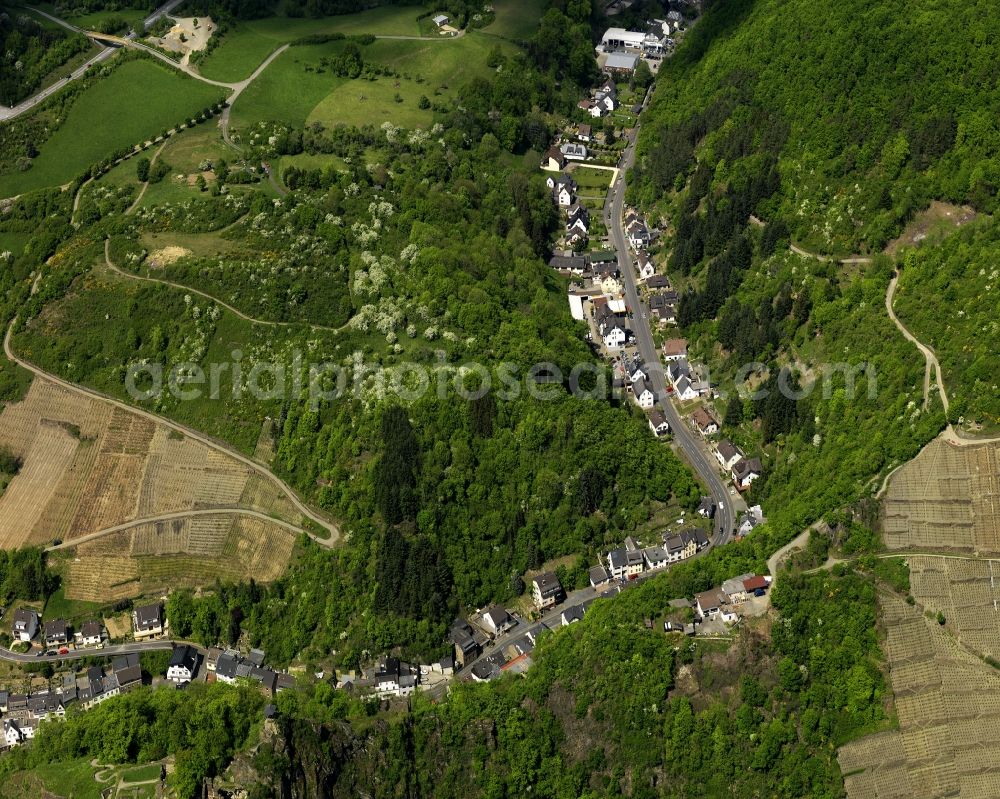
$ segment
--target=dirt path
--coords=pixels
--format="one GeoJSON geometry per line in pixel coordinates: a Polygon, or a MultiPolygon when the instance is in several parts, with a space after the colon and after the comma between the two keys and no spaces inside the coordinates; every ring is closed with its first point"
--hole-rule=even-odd
{"type": "MultiPolygon", "coordinates": [[[[126,209],[125,214],[128,215],[132,214],[139,206],[149,185],[148,179],[143,184],[138,195],[131,205],[126,209]]],[[[154,165],[163,150],[169,141],[169,138],[166,138],[150,159],[150,169],[154,165]]]]}
{"type": "Polygon", "coordinates": [[[290,44],[284,44],[269,55],[247,79],[231,86],[233,90],[220,117],[219,124],[224,142],[238,152],[242,149],[232,141],[229,134],[230,112],[233,105],[245,89],[279,56],[289,48],[290,44]]]}
{"type": "Polygon", "coordinates": [[[330,536],[325,539],[310,533],[311,537],[323,546],[333,546],[342,535],[338,526],[306,506],[294,491],[269,469],[262,466],[230,445],[201,433],[197,430],[133,406],[93,389],[74,384],[48,372],[18,357],[11,347],[11,334],[19,318],[15,316],[6,332],[3,343],[4,351],[8,359],[31,372],[36,376],[50,381],[68,390],[87,397],[97,399],[180,433],[232,458],[256,472],[275,485],[301,514],[329,532],[330,536]]]}
{"type": "MultiPolygon", "coordinates": [[[[219,507],[177,511],[136,519],[106,528],[47,547],[45,551],[56,551],[73,548],[79,545],[144,524],[185,519],[204,516],[221,515],[249,516],[279,525],[297,534],[304,533],[311,535],[308,531],[299,526],[259,511],[241,507],[219,507]]],[[[318,540],[325,545],[328,541],[318,540]]]]}
{"type": "Polygon", "coordinates": [[[294,327],[307,326],[312,330],[321,330],[335,333],[345,329],[346,325],[339,328],[312,324],[303,322],[283,322],[254,318],[212,295],[195,288],[163,279],[126,272],[115,265],[111,259],[109,251],[110,239],[105,239],[105,257],[106,265],[111,271],[124,278],[159,284],[200,296],[226,309],[238,317],[253,324],[274,327],[294,327]]]}
{"type": "Polygon", "coordinates": [[[893,300],[898,283],[899,273],[897,269],[890,281],[886,294],[885,307],[890,318],[906,339],[915,345],[924,356],[926,362],[923,391],[924,395],[924,409],[926,410],[929,404],[931,372],[933,368],[941,401],[946,414],[948,413],[949,405],[941,373],[940,365],[933,350],[921,343],[902,323],[896,315],[893,308],[893,300]]]}

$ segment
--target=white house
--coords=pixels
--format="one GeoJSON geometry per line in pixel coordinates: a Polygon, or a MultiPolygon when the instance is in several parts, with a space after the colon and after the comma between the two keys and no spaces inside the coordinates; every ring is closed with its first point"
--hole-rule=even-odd
{"type": "Polygon", "coordinates": [[[565,159],[573,161],[582,161],[587,159],[588,155],[587,147],[583,144],[578,142],[567,142],[560,147],[560,151],[565,159]]]}
{"type": "Polygon", "coordinates": [[[599,285],[603,293],[610,295],[621,294],[623,287],[621,282],[616,276],[609,274],[602,278],[599,285]]]}
{"type": "Polygon", "coordinates": [[[704,436],[712,435],[718,432],[719,426],[717,422],[705,408],[700,407],[693,412],[691,419],[701,434],[704,436]]]}
{"type": "Polygon", "coordinates": [[[645,380],[641,378],[633,382],[632,386],[633,390],[633,394],[637,403],[640,407],[645,409],[652,408],[655,403],[655,395],[651,389],[646,385],[645,380]]]}
{"type": "Polygon", "coordinates": [[[562,596],[562,586],[554,573],[546,572],[536,576],[532,580],[532,597],[537,608],[541,610],[554,606],[562,596]]]}
{"type": "Polygon", "coordinates": [[[670,427],[665,415],[661,410],[654,408],[649,412],[648,420],[650,428],[656,437],[662,437],[670,432],[670,427]]]}
{"type": "Polygon", "coordinates": [[[623,548],[618,548],[609,552],[607,556],[608,568],[608,572],[612,579],[621,580],[626,576],[627,568],[626,550],[623,548]]]}
{"type": "Polygon", "coordinates": [[[727,470],[731,470],[743,457],[743,453],[734,445],[729,440],[725,439],[720,441],[716,449],[715,454],[722,467],[727,470]]]}
{"type": "Polygon", "coordinates": [[[681,401],[687,401],[695,399],[700,395],[698,391],[687,376],[681,376],[674,384],[675,394],[681,401]]]}
{"type": "Polygon", "coordinates": [[[34,726],[29,725],[24,722],[19,722],[13,719],[8,719],[3,721],[4,733],[4,737],[7,747],[13,747],[19,745],[24,741],[33,738],[35,730],[34,726]]]}
{"type": "Polygon", "coordinates": [[[190,682],[193,678],[197,663],[197,654],[195,650],[186,645],[174,647],[167,671],[167,679],[175,683],[190,682]]]}
{"type": "Polygon", "coordinates": [[[634,382],[641,379],[648,379],[648,375],[643,363],[641,356],[637,354],[632,358],[626,358],[623,363],[623,369],[625,377],[629,382],[634,382]]]}
{"type": "Polygon", "coordinates": [[[645,561],[646,567],[651,570],[665,567],[669,563],[667,553],[663,547],[658,546],[654,546],[643,549],[643,556],[645,561]]]}
{"type": "Polygon", "coordinates": [[[732,476],[734,481],[741,490],[745,490],[749,489],[752,483],[762,475],[762,466],[759,458],[752,458],[750,459],[740,459],[732,468],[732,476]]]}
{"type": "Polygon", "coordinates": [[[163,609],[161,604],[157,603],[136,608],[133,612],[133,635],[137,640],[156,636],[163,633],[162,613],[163,609]]]}
{"type": "Polygon", "coordinates": [[[678,338],[673,338],[665,341],[662,347],[663,357],[665,361],[677,361],[686,359],[687,353],[687,343],[686,339],[678,338]]]}
{"type": "Polygon", "coordinates": [[[36,611],[29,608],[20,608],[15,611],[12,629],[12,639],[23,642],[29,642],[34,638],[38,631],[39,627],[39,617],[36,611]]]}
{"type": "Polygon", "coordinates": [[[655,267],[652,261],[645,252],[639,252],[636,263],[640,279],[645,280],[651,277],[655,274],[655,267]]]}
{"type": "Polygon", "coordinates": [[[487,630],[494,636],[500,635],[506,632],[516,625],[516,621],[511,616],[505,608],[495,606],[482,613],[482,621],[487,630]]]}
{"type": "Polygon", "coordinates": [[[433,21],[438,28],[442,27],[449,24],[450,20],[448,16],[443,14],[440,14],[433,17],[433,21]]]}
{"type": "Polygon", "coordinates": [[[88,621],[83,624],[80,630],[75,633],[74,638],[78,646],[94,646],[98,645],[102,642],[104,634],[103,626],[98,621],[88,621]]]}
{"type": "Polygon", "coordinates": [[[568,626],[583,619],[584,614],[584,610],[581,606],[575,605],[564,610],[560,615],[560,621],[562,626],[568,626]]]}
{"type": "Polygon", "coordinates": [[[695,595],[696,605],[699,615],[704,619],[711,619],[718,618],[725,622],[731,622],[738,618],[728,604],[728,598],[720,588],[716,588],[695,595]]]}

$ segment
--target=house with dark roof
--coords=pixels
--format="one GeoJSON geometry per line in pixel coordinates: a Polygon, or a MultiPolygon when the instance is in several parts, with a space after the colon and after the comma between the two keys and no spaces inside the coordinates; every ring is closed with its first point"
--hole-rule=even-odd
{"type": "Polygon", "coordinates": [[[732,468],[732,477],[738,488],[742,491],[748,490],[751,486],[752,482],[759,478],[763,473],[762,466],[760,459],[755,457],[748,459],[744,458],[738,461],[732,468]]]}
{"type": "Polygon", "coordinates": [[[639,407],[645,409],[652,408],[656,399],[655,395],[642,377],[632,383],[632,389],[634,398],[639,407]]]}
{"type": "Polygon", "coordinates": [[[566,167],[567,160],[558,147],[550,147],[543,156],[541,164],[542,169],[548,171],[558,171],[566,167]]]}
{"type": "Polygon", "coordinates": [[[651,570],[665,567],[669,561],[668,555],[665,549],[659,545],[646,548],[642,551],[646,568],[651,570]]]}
{"type": "Polygon", "coordinates": [[[702,516],[709,519],[714,518],[716,511],[716,505],[713,499],[709,496],[702,496],[699,505],[697,509],[697,513],[702,516]]]}
{"type": "Polygon", "coordinates": [[[137,640],[156,636],[163,633],[163,607],[160,602],[136,608],[133,612],[133,635],[137,640]]]}
{"type": "Polygon", "coordinates": [[[578,142],[566,142],[560,148],[560,152],[566,160],[575,161],[582,161],[587,159],[588,155],[587,147],[583,144],[578,142]]]}
{"type": "Polygon", "coordinates": [[[470,625],[463,619],[457,619],[451,628],[449,637],[454,646],[454,652],[455,662],[462,667],[478,658],[481,652],[481,644],[476,639],[470,625]]]}
{"type": "Polygon", "coordinates": [[[608,582],[610,576],[606,568],[602,564],[589,569],[589,577],[590,585],[595,588],[603,585],[608,582]]]}
{"type": "Polygon", "coordinates": [[[648,422],[651,430],[656,437],[661,437],[670,433],[670,427],[666,417],[662,410],[657,408],[652,408],[648,414],[648,422]]]}
{"type": "Polygon", "coordinates": [[[499,606],[494,606],[486,610],[482,615],[482,619],[484,627],[494,636],[502,635],[515,626],[517,622],[506,609],[499,606]]]}
{"type": "Polygon", "coordinates": [[[84,623],[74,636],[75,641],[78,646],[95,646],[102,643],[105,633],[103,625],[95,619],[84,623]]]}
{"type": "Polygon", "coordinates": [[[63,619],[57,619],[45,623],[44,630],[45,642],[47,646],[60,646],[65,644],[69,641],[70,635],[70,631],[67,622],[63,619]]]}
{"type": "Polygon", "coordinates": [[[719,428],[719,424],[709,412],[703,407],[698,407],[692,414],[691,419],[700,433],[704,436],[711,435],[718,432],[719,428]]]}
{"type": "Polygon", "coordinates": [[[724,439],[718,443],[715,452],[716,457],[724,469],[730,470],[743,458],[743,454],[729,439],[724,439]]]}
{"type": "Polygon", "coordinates": [[[551,572],[546,572],[532,578],[532,596],[534,603],[538,609],[543,610],[553,606],[562,599],[563,589],[555,574],[551,572]]]}
{"type": "Polygon", "coordinates": [[[26,642],[30,642],[38,632],[40,619],[37,612],[29,608],[18,608],[14,614],[12,629],[12,638],[17,641],[26,642]]]}
{"type": "Polygon", "coordinates": [[[560,621],[563,626],[568,626],[571,624],[582,620],[585,612],[583,607],[577,605],[576,605],[565,608],[560,615],[560,621]]]}
{"type": "Polygon", "coordinates": [[[625,578],[627,567],[626,549],[622,547],[610,551],[607,556],[608,566],[608,572],[613,579],[620,580],[625,578]]]}
{"type": "Polygon", "coordinates": [[[590,124],[579,124],[577,130],[577,138],[581,141],[587,143],[591,142],[592,128],[590,124]]]}
{"type": "Polygon", "coordinates": [[[655,274],[645,280],[645,284],[648,289],[653,290],[666,289],[670,287],[669,280],[663,275],[655,274]]]}
{"type": "Polygon", "coordinates": [[[175,646],[168,666],[166,675],[168,680],[177,683],[189,682],[193,679],[197,666],[197,651],[188,645],[175,646]]]}

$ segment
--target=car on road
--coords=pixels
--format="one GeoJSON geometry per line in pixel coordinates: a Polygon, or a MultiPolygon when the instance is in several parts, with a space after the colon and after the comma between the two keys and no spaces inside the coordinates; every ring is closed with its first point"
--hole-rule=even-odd
{"type": "Polygon", "coordinates": [[[68,648],[64,647],[63,647],[58,650],[58,654],[61,655],[65,655],[69,653],[69,652],[68,648]]]}
{"type": "Polygon", "coordinates": [[[44,653],[47,656],[54,656],[58,653],[57,652],[56,650],[49,650],[44,653]]]}

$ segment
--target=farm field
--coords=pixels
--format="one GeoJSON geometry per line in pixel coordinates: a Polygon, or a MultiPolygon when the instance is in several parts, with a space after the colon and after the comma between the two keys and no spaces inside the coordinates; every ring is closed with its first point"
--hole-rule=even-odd
{"type": "Polygon", "coordinates": [[[219,513],[163,522],[141,524],[76,546],[64,570],[65,594],[68,601],[105,602],[163,592],[182,586],[196,587],[214,582],[216,578],[234,581],[252,579],[263,582],[273,581],[283,573],[292,555],[297,535],[280,524],[253,517],[219,513]]]}
{"type": "Polygon", "coordinates": [[[194,114],[220,98],[221,90],[180,74],[166,66],[143,59],[128,62],[118,67],[108,76],[96,80],[75,99],[64,123],[39,147],[40,153],[30,170],[0,176],[0,196],[11,196],[34,189],[67,183],[83,171],[115,150],[133,145],[194,114]]]}
{"type": "Polygon", "coordinates": [[[418,108],[420,97],[425,96],[432,102],[451,95],[455,88],[488,71],[486,63],[491,45],[482,34],[470,33],[460,38],[444,42],[380,40],[361,48],[364,60],[388,66],[405,77],[380,77],[376,80],[339,78],[316,71],[321,59],[337,52],[344,46],[341,42],[291,48],[276,59],[264,73],[242,94],[233,107],[233,126],[244,129],[262,121],[283,121],[293,124],[320,122],[329,128],[341,123],[351,125],[380,124],[387,120],[404,127],[426,126],[433,119],[431,110],[418,108]]]}
{"type": "Polygon", "coordinates": [[[351,35],[359,34],[417,36],[422,35],[417,22],[418,7],[381,7],[358,13],[317,19],[274,17],[232,23],[213,51],[198,63],[199,72],[209,78],[230,82],[245,79],[272,52],[280,45],[300,37],[336,33],[351,35]]]}
{"type": "MultiPolygon", "coordinates": [[[[86,399],[46,380],[36,379],[24,400],[7,406],[0,415],[0,444],[24,459],[24,466],[0,499],[0,546],[49,543],[54,539],[71,540],[137,519],[151,518],[175,512],[221,508],[249,508],[298,524],[298,515],[276,485],[257,476],[252,469],[213,449],[144,418],[95,399],[86,399]]],[[[194,537],[170,552],[206,554],[194,537]]],[[[70,599],[101,599],[93,596],[66,595],[70,599]]],[[[201,522],[192,519],[191,526],[196,529],[201,522]]]]}
{"type": "Polygon", "coordinates": [[[940,438],[931,443],[914,459],[898,470],[891,479],[882,504],[883,539],[890,550],[906,549],[972,552],[988,555],[1000,553],[1000,516],[996,504],[1000,488],[1000,446],[993,444],[957,447],[940,438]]]}
{"type": "Polygon", "coordinates": [[[1000,795],[1000,750],[993,732],[1000,723],[1000,673],[974,655],[962,649],[940,625],[895,595],[882,594],[880,604],[886,628],[885,648],[900,728],[861,738],[840,747],[838,755],[848,799],[925,798],[955,796],[983,799],[1000,795]]]}

